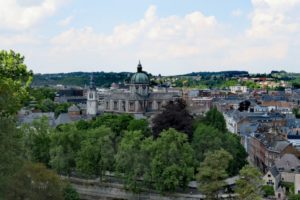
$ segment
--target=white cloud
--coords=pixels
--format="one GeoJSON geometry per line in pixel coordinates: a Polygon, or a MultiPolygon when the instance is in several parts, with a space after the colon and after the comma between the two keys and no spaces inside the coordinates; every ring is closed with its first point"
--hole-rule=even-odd
{"type": "MultiPolygon", "coordinates": [[[[184,16],[175,15],[163,17],[157,16],[156,6],[150,6],[141,19],[134,22],[116,25],[109,34],[105,34],[97,31],[92,27],[70,28],[52,37],[49,43],[48,38],[44,39],[45,46],[43,50],[37,45],[38,52],[34,54],[33,49],[27,58],[43,64],[46,68],[42,69],[40,65],[35,63],[37,72],[77,71],[135,71],[134,65],[139,58],[146,65],[145,70],[155,74],[176,74],[197,71],[246,70],[253,72],[265,72],[265,70],[271,70],[273,66],[292,65],[287,71],[299,71],[298,65],[300,61],[297,57],[300,46],[299,12],[297,12],[300,4],[300,0],[285,0],[283,4],[281,0],[252,0],[253,10],[249,15],[250,26],[245,29],[241,29],[238,33],[232,31],[230,25],[221,23],[213,16],[207,16],[199,11],[188,13],[184,16]],[[216,66],[214,67],[199,68],[199,66],[216,66]]],[[[0,37],[0,43],[4,42],[8,46],[15,43],[30,44],[34,38],[25,34],[12,37],[0,37]]],[[[66,25],[72,21],[71,16],[61,21],[61,25],[66,25]]]]}
{"type": "Polygon", "coordinates": [[[248,30],[237,35],[233,34],[228,27],[222,24],[213,16],[206,16],[199,11],[187,14],[183,17],[175,16],[159,17],[156,13],[156,7],[150,6],[142,19],[130,24],[122,24],[115,27],[112,33],[106,35],[95,32],[93,28],[87,27],[80,29],[70,29],[64,32],[52,39],[53,48],[51,52],[51,56],[61,55],[68,57],[76,57],[76,63],[80,63],[81,58],[87,56],[91,58],[90,64],[97,63],[109,66],[119,66],[114,70],[119,71],[126,70],[125,65],[128,65],[138,59],[150,61],[152,73],[179,73],[191,71],[210,70],[225,70],[217,67],[213,68],[200,69],[196,66],[226,66],[230,68],[252,70],[261,70],[260,66],[268,63],[273,64],[279,63],[286,59],[289,53],[290,35],[285,33],[295,33],[297,30],[296,23],[285,14],[299,1],[297,0],[289,0],[288,6],[279,4],[276,0],[253,0],[254,10],[250,17],[251,25],[248,30]],[[173,67],[171,71],[169,68],[161,68],[167,64],[173,67]],[[253,68],[253,64],[257,65],[257,68],[253,68]],[[190,68],[185,68],[186,64],[190,68]],[[120,66],[122,62],[124,65],[120,66]]]}
{"type": "Polygon", "coordinates": [[[226,43],[226,39],[217,33],[220,28],[214,16],[205,16],[200,12],[193,12],[183,17],[171,16],[163,18],[159,18],[156,14],[156,7],[150,6],[146,12],[143,19],[131,24],[124,24],[116,26],[111,34],[105,35],[96,33],[90,26],[82,29],[70,29],[53,38],[52,42],[55,47],[51,53],[58,54],[80,52],[97,52],[97,56],[107,57],[108,54],[123,55],[131,54],[140,57],[151,59],[183,58],[192,56],[196,56],[202,53],[213,52],[226,43]],[[131,50],[134,49],[134,52],[129,52],[125,49],[131,50]]]}
{"type": "Polygon", "coordinates": [[[275,36],[277,37],[281,36],[285,37],[292,33],[299,31],[300,26],[299,22],[297,18],[294,14],[298,14],[300,10],[296,10],[297,6],[299,9],[300,0],[252,0],[252,2],[254,9],[251,15],[251,29],[247,30],[247,34],[252,37],[263,38],[267,38],[275,36]]]}
{"type": "Polygon", "coordinates": [[[29,1],[24,3],[20,3],[20,1],[14,0],[0,0],[0,29],[5,29],[20,30],[29,28],[36,24],[46,17],[54,14],[57,9],[68,0],[53,0],[33,1],[29,1]]]}
{"type": "Polygon", "coordinates": [[[69,16],[64,19],[58,22],[60,23],[57,23],[61,26],[65,26],[69,25],[72,21],[74,17],[75,16],[70,15],[72,16],[69,16]]]}
{"type": "Polygon", "coordinates": [[[15,35],[0,35],[0,43],[2,48],[6,47],[7,48],[18,45],[35,45],[40,43],[39,39],[35,36],[31,34],[19,34],[15,35]]]}

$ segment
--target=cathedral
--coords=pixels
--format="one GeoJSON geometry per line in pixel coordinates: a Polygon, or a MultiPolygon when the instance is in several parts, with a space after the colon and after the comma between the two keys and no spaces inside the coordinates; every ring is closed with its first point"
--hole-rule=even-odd
{"type": "Polygon", "coordinates": [[[125,90],[111,90],[103,96],[102,100],[100,102],[98,97],[99,95],[96,89],[93,79],[91,78],[90,86],[87,95],[87,115],[95,115],[99,113],[105,112],[114,113],[128,113],[135,114],[150,115],[160,111],[165,104],[169,102],[182,97],[181,92],[177,91],[170,91],[166,90],[158,91],[153,91],[150,87],[150,79],[148,74],[144,71],[143,71],[141,63],[139,62],[136,73],[132,75],[129,84],[128,82],[129,89],[125,90]]]}

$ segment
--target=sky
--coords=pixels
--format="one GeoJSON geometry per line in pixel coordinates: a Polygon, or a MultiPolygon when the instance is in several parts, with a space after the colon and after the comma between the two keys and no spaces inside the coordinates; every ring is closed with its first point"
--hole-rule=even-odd
{"type": "Polygon", "coordinates": [[[246,70],[252,73],[265,73],[274,70],[284,70],[290,72],[300,72],[300,0],[136,0],[4,0],[0,0],[0,49],[9,50],[11,49],[24,55],[27,67],[37,73],[51,73],[81,71],[91,72],[102,71],[108,72],[135,71],[140,59],[144,70],[153,74],[172,75],[203,71],[246,70]]]}

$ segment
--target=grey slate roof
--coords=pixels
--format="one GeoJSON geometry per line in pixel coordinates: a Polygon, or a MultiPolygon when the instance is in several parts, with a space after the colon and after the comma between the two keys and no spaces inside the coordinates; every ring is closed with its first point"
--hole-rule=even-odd
{"type": "Polygon", "coordinates": [[[278,170],[282,169],[284,171],[291,171],[291,169],[297,170],[300,166],[300,162],[298,158],[295,155],[291,154],[284,154],[282,157],[275,161],[275,165],[278,170]]]}
{"type": "Polygon", "coordinates": [[[80,110],[77,106],[73,104],[73,105],[68,108],[68,112],[79,112],[80,110]]]}
{"type": "Polygon", "coordinates": [[[269,170],[271,174],[275,177],[277,177],[279,175],[279,171],[277,170],[276,166],[274,166],[269,169],[269,170]]]}
{"type": "Polygon", "coordinates": [[[279,152],[282,152],[286,147],[290,145],[291,144],[287,141],[275,141],[272,145],[271,149],[279,152]]]}
{"type": "Polygon", "coordinates": [[[72,117],[67,113],[61,113],[55,121],[55,125],[57,126],[61,124],[65,124],[77,121],[83,118],[80,116],[72,116],[72,117]]]}
{"type": "Polygon", "coordinates": [[[34,121],[39,119],[43,117],[47,117],[49,122],[50,127],[51,126],[55,126],[55,116],[53,112],[41,113],[43,112],[40,112],[36,113],[30,113],[27,115],[25,115],[19,116],[19,122],[22,124],[30,124],[34,121]]]}

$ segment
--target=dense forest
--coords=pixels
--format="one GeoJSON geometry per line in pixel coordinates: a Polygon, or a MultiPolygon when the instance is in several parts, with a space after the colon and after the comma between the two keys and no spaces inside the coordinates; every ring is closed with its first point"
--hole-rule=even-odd
{"type": "Polygon", "coordinates": [[[131,76],[132,73],[126,72],[115,73],[113,72],[96,72],[92,73],[86,72],[74,72],[70,73],[48,74],[34,74],[32,84],[32,86],[40,86],[55,85],[60,84],[64,85],[81,86],[89,85],[91,75],[93,75],[96,86],[101,87],[110,87],[112,83],[123,83],[124,81],[128,81],[131,76]]]}

